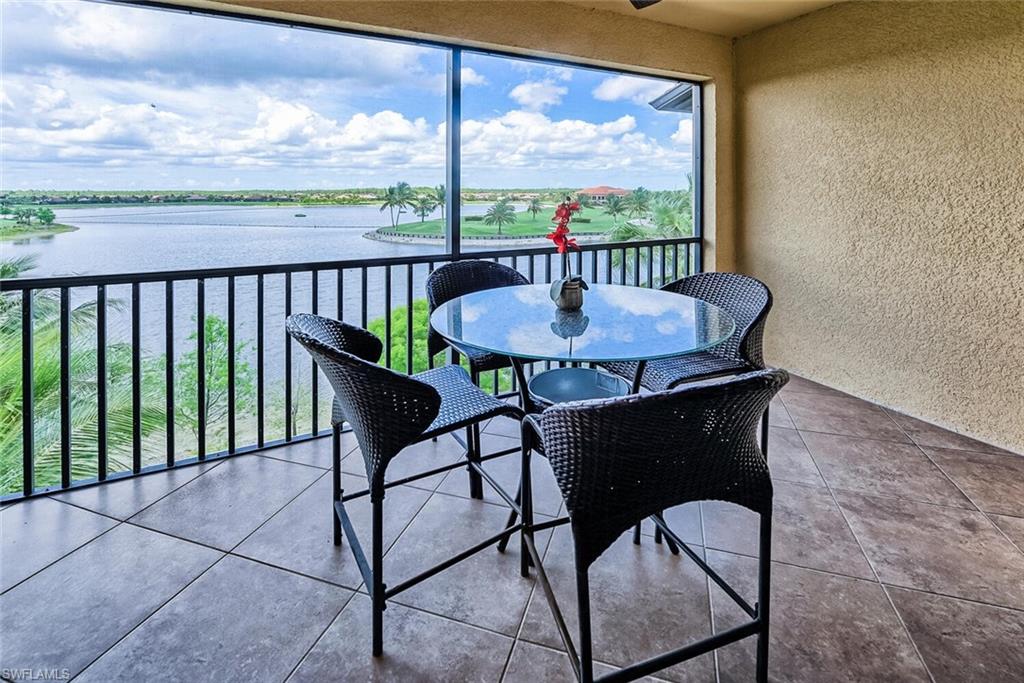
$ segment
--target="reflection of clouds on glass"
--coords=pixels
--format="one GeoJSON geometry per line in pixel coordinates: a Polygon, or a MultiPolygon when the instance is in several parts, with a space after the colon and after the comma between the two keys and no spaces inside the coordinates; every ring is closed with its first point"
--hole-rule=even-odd
{"type": "Polygon", "coordinates": [[[550,323],[545,322],[520,324],[509,330],[506,338],[509,351],[528,355],[541,355],[547,353],[556,353],[567,346],[566,342],[553,335],[550,329],[550,323]]]}
{"type": "Polygon", "coordinates": [[[553,307],[554,305],[551,299],[547,287],[515,287],[514,292],[515,298],[522,303],[532,306],[545,305],[553,307]]]}
{"type": "MultiPolygon", "coordinates": [[[[651,296],[649,292],[640,295],[628,287],[594,287],[597,293],[607,305],[617,308],[626,313],[632,315],[657,317],[672,312],[682,312],[683,307],[680,302],[672,300],[675,295],[651,296]]],[[[692,309],[689,314],[692,320],[692,309]]]]}
{"type": "Polygon", "coordinates": [[[463,302],[461,306],[461,318],[464,323],[470,323],[475,322],[488,312],[488,307],[480,304],[468,304],[463,302]]]}
{"type": "Polygon", "coordinates": [[[670,320],[661,320],[656,323],[655,328],[661,335],[673,335],[678,331],[680,326],[678,322],[670,320]]]}

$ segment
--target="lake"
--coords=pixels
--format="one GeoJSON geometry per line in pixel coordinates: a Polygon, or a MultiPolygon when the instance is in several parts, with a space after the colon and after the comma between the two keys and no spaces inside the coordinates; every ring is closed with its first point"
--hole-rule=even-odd
{"type": "MultiPolygon", "coordinates": [[[[207,205],[202,207],[143,205],[130,207],[66,209],[56,211],[58,221],[79,227],[78,231],[22,241],[0,243],[4,257],[35,254],[39,266],[26,276],[106,274],[128,272],[192,269],[425,254],[443,251],[443,246],[379,242],[362,237],[367,231],[390,224],[387,212],[381,213],[376,206],[257,207],[207,205]]],[[[487,210],[487,205],[462,206],[463,215],[481,215],[487,210]]],[[[400,223],[419,222],[418,217],[402,213],[400,223]]],[[[430,218],[440,218],[438,210],[430,218]]]]}

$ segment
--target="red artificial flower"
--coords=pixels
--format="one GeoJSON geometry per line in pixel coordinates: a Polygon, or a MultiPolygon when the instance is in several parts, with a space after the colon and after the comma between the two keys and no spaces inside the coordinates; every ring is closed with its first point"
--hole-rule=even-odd
{"type": "Polygon", "coordinates": [[[573,213],[580,210],[579,203],[566,201],[558,205],[552,220],[556,225],[553,231],[545,237],[552,240],[556,248],[557,253],[564,254],[571,248],[579,249],[576,240],[568,237],[570,232],[569,225],[573,213]]]}
{"type": "Polygon", "coordinates": [[[570,212],[577,212],[581,210],[581,208],[579,202],[573,202],[567,206],[570,212]]]}

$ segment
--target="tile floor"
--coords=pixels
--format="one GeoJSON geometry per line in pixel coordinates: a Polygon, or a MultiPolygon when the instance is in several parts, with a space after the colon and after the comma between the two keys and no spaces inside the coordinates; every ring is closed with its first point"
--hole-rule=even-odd
{"type": "MultiPolygon", "coordinates": [[[[329,441],[324,440],[15,504],[0,511],[2,542],[0,565],[0,672],[10,680],[41,669],[86,681],[312,681],[343,680],[558,681],[572,678],[546,605],[532,580],[519,577],[516,543],[506,556],[489,550],[402,595],[385,613],[385,658],[369,656],[369,602],[348,549],[330,544],[329,441]]],[[[889,411],[796,377],[772,409],[770,465],[776,481],[771,676],[779,681],[1024,681],[1024,458],[889,411]]],[[[641,547],[622,537],[592,568],[595,651],[603,672],[736,624],[744,615],[687,560],[654,543],[648,526],[641,547]]],[[[507,515],[494,496],[471,501],[464,470],[391,490],[386,502],[386,573],[391,584],[493,532],[507,515]]],[[[693,503],[667,512],[669,523],[752,602],[756,562],[756,518],[745,510],[721,503],[693,503]]],[[[670,681],[747,681],[753,674],[753,642],[740,642],[659,674],[670,681]]],[[[571,626],[575,625],[570,539],[564,526],[539,538],[548,571],[571,626]]],[[[462,456],[454,440],[419,445],[396,461],[393,477],[452,461],[462,456]]],[[[538,514],[558,514],[561,499],[545,463],[535,465],[538,514]]],[[[514,444],[515,427],[505,420],[486,426],[485,446],[489,451],[514,444]]],[[[495,477],[513,489],[519,467],[511,460],[492,463],[495,477]]],[[[346,438],[346,469],[358,473],[363,464],[351,438],[346,438]]],[[[368,534],[368,507],[352,505],[353,522],[361,534],[368,534]]]]}

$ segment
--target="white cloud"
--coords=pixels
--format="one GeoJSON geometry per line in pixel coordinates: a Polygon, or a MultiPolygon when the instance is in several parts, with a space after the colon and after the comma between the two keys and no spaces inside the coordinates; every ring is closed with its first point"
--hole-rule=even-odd
{"type": "Polygon", "coordinates": [[[670,137],[673,142],[684,145],[693,143],[693,125],[692,118],[687,117],[680,120],[676,131],[670,137]]]}
{"type": "Polygon", "coordinates": [[[488,82],[485,77],[469,67],[462,67],[461,72],[461,81],[463,86],[473,86],[486,85],[488,82]]]}
{"type": "Polygon", "coordinates": [[[644,105],[675,86],[669,82],[625,75],[619,75],[606,78],[593,90],[592,94],[595,99],[602,101],[610,101],[628,100],[640,105],[644,105]]]}
{"type": "Polygon", "coordinates": [[[541,111],[548,107],[558,105],[568,92],[568,88],[557,85],[550,80],[542,81],[527,81],[516,86],[509,92],[509,97],[525,109],[533,111],[541,111]]]}

